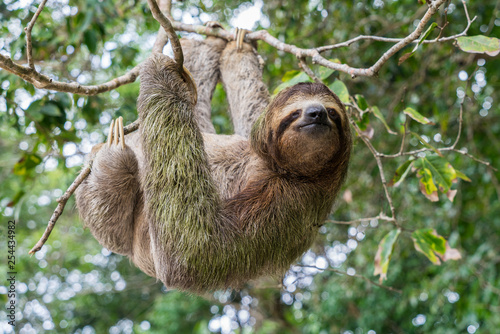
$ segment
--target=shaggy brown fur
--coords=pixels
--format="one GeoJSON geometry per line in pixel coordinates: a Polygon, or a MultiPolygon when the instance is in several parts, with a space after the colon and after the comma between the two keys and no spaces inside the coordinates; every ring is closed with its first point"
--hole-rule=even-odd
{"type": "Polygon", "coordinates": [[[268,104],[267,90],[262,82],[257,56],[249,45],[237,51],[233,42],[227,45],[220,58],[222,80],[227,94],[236,134],[229,136],[201,133],[200,129],[210,132],[207,104],[212,94],[217,70],[204,68],[206,63],[216,64],[223,42],[211,38],[203,42],[183,42],[187,68],[193,73],[198,86],[198,106],[194,106],[193,89],[187,76],[177,71],[174,62],[164,55],[154,55],[143,66],[138,107],[141,124],[140,132],[127,136],[124,150],[118,145],[96,147],[90,155],[95,157],[91,173],[77,191],[77,204],[85,224],[102,245],[115,252],[129,256],[136,265],[149,275],[159,278],[168,287],[197,292],[230,287],[237,288],[250,279],[267,274],[281,274],[310,246],[317,234],[317,230],[328,214],[346,174],[351,146],[350,129],[344,108],[339,100],[326,86],[314,83],[300,84],[279,93],[256,122],[248,139],[251,125],[268,104]],[[190,49],[190,44],[205,50],[201,55],[190,49]]]}

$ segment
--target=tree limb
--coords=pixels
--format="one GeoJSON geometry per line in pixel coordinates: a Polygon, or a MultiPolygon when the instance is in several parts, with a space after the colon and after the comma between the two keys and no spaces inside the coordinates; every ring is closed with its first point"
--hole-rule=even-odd
{"type": "Polygon", "coordinates": [[[306,265],[296,264],[295,266],[314,269],[321,271],[328,271],[343,275],[348,276],[359,278],[371,284],[384,289],[400,294],[402,293],[402,291],[389,286],[386,286],[378,283],[362,275],[356,274],[350,274],[344,271],[338,269],[332,268],[321,268],[314,266],[310,265],[306,265]]]}
{"type": "Polygon", "coordinates": [[[24,28],[24,30],[26,34],[27,59],[28,65],[31,69],[35,68],[33,59],[32,50],[32,37],[31,33],[34,25],[38,17],[45,6],[47,0],[43,0],[40,4],[36,12],[29,23],[28,26],[24,28]]]}
{"type": "MultiPolygon", "coordinates": [[[[418,38],[432,17],[446,0],[438,0],[430,4],[417,27],[411,34],[402,39],[393,39],[375,36],[360,36],[345,42],[330,46],[308,49],[300,48],[294,45],[285,43],[280,41],[265,30],[258,31],[247,34],[245,38],[251,41],[264,41],[278,50],[293,54],[299,59],[310,57],[313,63],[355,76],[375,76],[384,64],[397,52],[409,44],[418,42],[418,38]],[[354,42],[363,39],[369,39],[397,43],[382,55],[370,68],[357,68],[344,64],[334,63],[321,56],[320,52],[339,47],[348,46],[354,42]]],[[[139,64],[126,74],[103,84],[87,86],[83,86],[76,82],[66,83],[54,80],[40,73],[33,67],[25,67],[15,63],[7,56],[0,54],[0,67],[16,75],[33,84],[36,88],[67,92],[84,95],[93,95],[108,91],[135,81],[139,74],[139,64]]],[[[178,64],[183,64],[183,56],[179,41],[174,29],[178,31],[192,32],[208,36],[214,36],[230,40],[234,40],[234,34],[222,29],[212,28],[207,26],[186,24],[181,22],[170,22],[168,18],[163,15],[155,0],[148,0],[153,15],[160,23],[166,33],[160,32],[154,47],[154,52],[161,52],[166,42],[165,34],[169,36],[174,52],[174,58],[178,64]]],[[[460,34],[423,42],[428,43],[444,42],[455,39],[466,34],[471,24],[475,18],[470,19],[464,1],[464,7],[468,21],[466,29],[460,34]]],[[[170,17],[168,10],[169,6],[168,3],[161,6],[166,8],[166,15],[170,17]]],[[[38,12],[44,7],[40,6],[38,12]]]]}

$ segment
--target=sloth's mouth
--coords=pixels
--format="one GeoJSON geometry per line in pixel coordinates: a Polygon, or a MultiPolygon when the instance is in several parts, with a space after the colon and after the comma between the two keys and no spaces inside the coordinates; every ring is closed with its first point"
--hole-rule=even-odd
{"type": "Polygon", "coordinates": [[[299,125],[299,129],[312,129],[317,127],[322,128],[331,128],[331,125],[327,123],[323,122],[313,122],[311,123],[310,123],[299,125]]]}

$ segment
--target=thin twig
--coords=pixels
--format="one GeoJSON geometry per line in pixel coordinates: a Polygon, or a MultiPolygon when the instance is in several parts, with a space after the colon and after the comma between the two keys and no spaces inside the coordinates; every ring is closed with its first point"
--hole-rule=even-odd
{"type": "MultiPolygon", "coordinates": [[[[63,212],[67,202],[71,196],[90,173],[91,172],[92,160],[88,162],[87,167],[84,167],[76,178],[61,197],[57,199],[58,204],[52,215],[44,232],[41,238],[36,244],[29,252],[30,256],[40,250],[48,239],[57,221],[63,212]]],[[[137,130],[139,127],[139,120],[137,120],[123,128],[125,136],[126,135],[137,130]]]]}
{"type": "Polygon", "coordinates": [[[299,64],[300,66],[307,75],[316,82],[318,83],[322,83],[322,82],[314,73],[305,60],[305,58],[300,58],[299,60],[299,64]]]}
{"type": "Polygon", "coordinates": [[[403,153],[404,147],[407,131],[407,129],[409,121],[409,117],[406,117],[404,125],[403,135],[402,139],[399,154],[403,153]]]}
{"type": "MultiPolygon", "coordinates": [[[[168,41],[168,37],[166,31],[162,28],[164,27],[160,27],[159,31],[152,50],[153,53],[162,53],[163,51],[164,46],[166,45],[168,41]]],[[[171,21],[173,21],[173,19],[171,15],[171,1],[169,0],[159,0],[158,5],[163,14],[171,21]]]]}
{"type": "MultiPolygon", "coordinates": [[[[395,39],[390,41],[398,43],[386,51],[370,68],[357,68],[344,64],[339,64],[328,60],[320,55],[318,48],[304,49],[282,42],[264,30],[248,33],[245,38],[251,41],[262,40],[278,50],[293,54],[300,59],[306,57],[311,57],[313,63],[355,76],[375,76],[383,65],[397,52],[409,44],[415,42],[433,15],[446,0],[438,0],[430,5],[414,32],[402,39],[395,39]]],[[[15,63],[7,56],[0,54],[0,67],[18,76],[31,83],[37,88],[88,95],[93,95],[114,89],[122,85],[135,81],[139,73],[138,66],[125,75],[98,86],[83,86],[75,82],[69,83],[54,81],[49,77],[38,72],[34,68],[24,67],[15,63]]],[[[148,0],[153,14],[167,32],[170,38],[174,52],[174,57],[177,63],[182,64],[183,59],[179,41],[173,29],[180,31],[193,32],[210,36],[215,36],[230,40],[234,40],[234,34],[222,29],[213,28],[205,26],[185,24],[180,22],[171,22],[162,14],[154,0],[148,0]]],[[[442,38],[434,42],[441,42],[456,38],[457,35],[447,38],[442,38]]],[[[371,39],[380,39],[375,36],[359,36],[358,40],[367,37],[371,39]]],[[[468,21],[468,28],[473,20],[468,21]]]]}
{"type": "MultiPolygon", "coordinates": [[[[465,102],[468,96],[467,93],[469,87],[471,83],[471,81],[478,68],[478,65],[476,68],[467,79],[466,81],[466,85],[464,91],[464,97],[463,97],[461,102],[460,102],[459,123],[459,127],[458,131],[457,136],[454,142],[450,147],[451,149],[455,149],[460,139],[462,131],[463,123],[463,110],[465,102]]],[[[467,16],[468,18],[468,13],[467,16]]]]}
{"type": "MultiPolygon", "coordinates": [[[[390,43],[398,43],[403,41],[403,38],[391,38],[379,36],[364,35],[360,35],[347,41],[342,42],[331,45],[317,47],[316,50],[321,53],[327,51],[332,50],[343,47],[348,47],[354,43],[363,40],[367,40],[390,43]]],[[[466,15],[467,19],[467,25],[461,33],[454,35],[446,37],[441,37],[440,34],[437,38],[430,40],[425,40],[421,43],[425,44],[429,44],[445,42],[455,40],[459,37],[466,36],[471,24],[475,21],[476,17],[470,20],[468,13],[465,1],[462,1],[466,15]]],[[[415,44],[420,43],[420,39],[416,39],[409,44],[415,44]]],[[[446,24],[441,28],[443,29],[448,24],[446,24]]]]}
{"type": "Polygon", "coordinates": [[[315,269],[321,271],[328,271],[347,276],[354,277],[362,279],[367,282],[378,287],[382,288],[395,293],[401,294],[402,292],[401,290],[393,288],[393,287],[383,285],[376,282],[362,275],[356,274],[350,274],[344,271],[333,268],[321,268],[314,266],[297,264],[296,266],[300,267],[307,268],[315,269]]]}
{"type": "MultiPolygon", "coordinates": [[[[381,159],[380,154],[374,147],[369,140],[363,133],[354,120],[352,116],[352,111],[351,113],[351,117],[349,117],[350,123],[355,129],[359,136],[368,148],[374,157],[376,161],[379,171],[380,177],[384,190],[386,198],[390,208],[392,218],[391,222],[398,228],[403,228],[399,224],[396,218],[395,210],[391,195],[390,195],[385,176],[384,171],[383,165],[381,159]]],[[[352,102],[351,107],[356,108],[360,112],[362,112],[354,101],[352,102]]]]}
{"type": "Polygon", "coordinates": [[[33,27],[38,17],[44,8],[47,1],[48,0],[42,0],[37,10],[29,23],[27,27],[24,28],[26,35],[27,60],[29,68],[33,69],[35,68],[33,59],[32,50],[32,35],[31,35],[33,27]]]}
{"type": "Polygon", "coordinates": [[[179,70],[182,70],[184,61],[184,58],[181,45],[176,33],[169,19],[162,13],[157,4],[155,0],[147,0],[151,11],[154,18],[158,21],[165,31],[171,44],[174,56],[174,59],[176,62],[179,70]]]}
{"type": "Polygon", "coordinates": [[[350,221],[345,221],[327,220],[323,223],[329,223],[345,225],[351,225],[356,224],[362,222],[376,220],[381,220],[393,222],[395,220],[393,217],[389,217],[382,212],[378,215],[379,216],[365,218],[361,218],[350,221]]]}
{"type": "Polygon", "coordinates": [[[465,100],[465,96],[460,104],[459,121],[459,127],[458,131],[457,136],[454,142],[451,146],[450,148],[454,150],[460,139],[462,130],[463,122],[463,107],[465,100]]]}
{"type": "MultiPolygon", "coordinates": [[[[490,162],[485,161],[478,158],[463,150],[455,149],[461,137],[463,125],[464,104],[466,100],[468,87],[469,87],[471,79],[473,78],[477,69],[467,78],[466,83],[465,92],[466,94],[460,103],[459,120],[459,126],[456,138],[452,145],[447,147],[439,148],[435,149],[440,152],[448,151],[455,152],[468,157],[471,159],[484,165],[497,172],[497,168],[493,167],[490,162]]],[[[395,158],[403,156],[416,155],[423,152],[434,151],[434,149],[430,148],[424,148],[411,151],[403,152],[404,135],[400,150],[395,154],[384,154],[377,151],[377,156],[381,158],[395,158]]],[[[405,122],[405,134],[406,132],[407,121],[405,122]]],[[[356,106],[352,105],[354,107],[356,106]]]]}

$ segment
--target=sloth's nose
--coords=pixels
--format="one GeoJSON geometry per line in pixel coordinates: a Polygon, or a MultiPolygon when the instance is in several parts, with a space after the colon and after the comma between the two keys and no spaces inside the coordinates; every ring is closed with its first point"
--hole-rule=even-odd
{"type": "Polygon", "coordinates": [[[305,118],[307,121],[320,122],[326,122],[327,118],[327,113],[325,108],[321,105],[312,105],[308,107],[307,107],[305,111],[305,118]]]}

